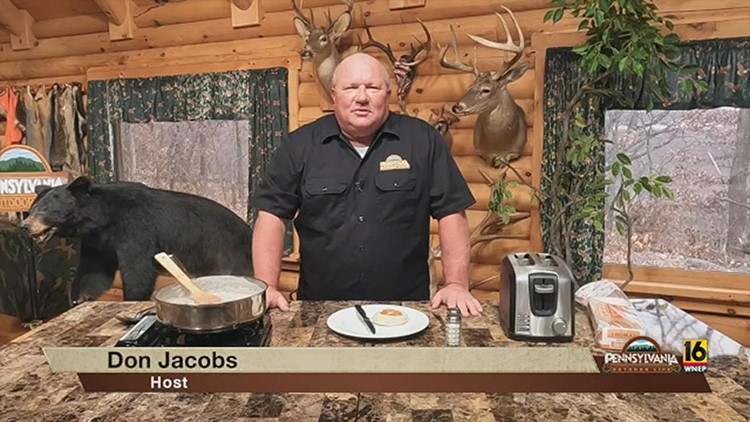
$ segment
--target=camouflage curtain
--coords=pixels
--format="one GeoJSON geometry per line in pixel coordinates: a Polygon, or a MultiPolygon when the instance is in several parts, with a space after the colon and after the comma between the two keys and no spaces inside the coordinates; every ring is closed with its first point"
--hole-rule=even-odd
{"type": "MultiPolygon", "coordinates": [[[[682,47],[681,59],[683,63],[697,66],[702,69],[698,75],[709,83],[709,89],[699,95],[682,92],[679,88],[680,76],[673,73],[668,77],[672,95],[668,103],[660,104],[654,101],[658,108],[670,110],[732,106],[745,108],[750,107],[750,38],[737,39],[713,40],[684,43],[682,47]]],[[[549,192],[548,178],[553,174],[556,148],[562,136],[564,115],[567,105],[577,90],[576,80],[581,73],[577,64],[578,56],[569,49],[549,49],[547,54],[544,101],[544,141],[542,191],[549,192]]],[[[574,273],[581,283],[597,280],[601,277],[603,265],[604,233],[595,229],[593,225],[585,221],[576,225],[571,243],[574,273]]],[[[583,109],[590,135],[603,136],[604,105],[584,104],[583,109]]],[[[650,90],[638,82],[620,80],[616,82],[624,92],[638,92],[636,109],[644,109],[649,102],[650,90]]],[[[545,250],[550,251],[550,227],[552,219],[548,204],[542,203],[542,227],[545,250]]],[[[591,176],[604,170],[604,150],[593,151],[589,164],[591,176]]],[[[572,180],[563,182],[563,188],[571,186],[572,180]]]]}
{"type": "MultiPolygon", "coordinates": [[[[89,82],[89,144],[92,178],[101,183],[118,180],[117,169],[117,141],[120,122],[143,123],[154,121],[169,122],[205,120],[249,120],[249,194],[248,198],[252,198],[268,160],[288,129],[288,108],[287,69],[283,68],[136,79],[121,79],[89,82]]],[[[248,204],[247,222],[253,227],[257,211],[248,204]]],[[[289,254],[292,246],[291,226],[289,226],[285,248],[289,254]]]]}
{"type": "MultiPolygon", "coordinates": [[[[566,108],[578,90],[577,80],[580,74],[580,69],[577,62],[579,56],[568,49],[549,49],[547,53],[544,99],[544,112],[545,126],[542,168],[543,174],[541,190],[551,194],[549,181],[555,170],[555,153],[563,135],[565,112],[566,108]]],[[[590,222],[583,220],[575,224],[570,241],[570,251],[572,258],[572,270],[578,282],[582,284],[597,279],[601,275],[604,241],[604,232],[596,229],[590,222]]],[[[604,109],[596,104],[584,103],[576,111],[581,111],[587,123],[586,134],[600,137],[604,130],[604,109]]],[[[545,251],[551,252],[550,241],[551,236],[550,229],[553,219],[548,200],[541,204],[542,229],[545,251]]],[[[592,150],[591,158],[587,164],[590,169],[587,173],[590,180],[604,171],[604,148],[592,150]]],[[[562,198],[566,188],[571,187],[577,181],[570,178],[561,182],[563,189],[558,196],[562,198]]],[[[590,184],[583,182],[584,189],[590,184]]],[[[567,213],[566,219],[573,213],[567,213]]]]}
{"type": "MultiPolygon", "coordinates": [[[[669,102],[654,107],[667,110],[683,110],[729,106],[744,108],[750,108],[750,38],[701,41],[684,43],[681,49],[681,55],[680,59],[682,63],[700,67],[699,77],[709,83],[709,89],[701,94],[685,93],[679,89],[680,78],[676,73],[672,73],[668,78],[671,96],[669,102]]],[[[640,93],[635,109],[645,109],[648,103],[651,90],[646,86],[628,81],[618,81],[622,88],[640,93]]],[[[654,100],[654,104],[659,104],[654,100]]]]}
{"type": "Polygon", "coordinates": [[[76,241],[54,237],[41,246],[37,244],[21,229],[17,225],[0,220],[0,313],[17,317],[24,322],[31,322],[37,320],[47,320],[69,309],[67,292],[78,265],[77,255],[78,245],[76,241]]]}

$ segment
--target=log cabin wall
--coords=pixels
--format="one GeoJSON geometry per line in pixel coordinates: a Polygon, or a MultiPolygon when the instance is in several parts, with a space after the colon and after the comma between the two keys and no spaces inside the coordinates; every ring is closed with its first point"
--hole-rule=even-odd
{"type": "MultiPolygon", "coordinates": [[[[30,28],[35,40],[29,49],[17,49],[7,32],[0,31],[0,86],[132,77],[141,77],[280,66],[290,68],[290,130],[326,114],[328,105],[321,97],[311,63],[300,61],[298,52],[303,43],[294,30],[291,0],[259,0],[262,18],[260,25],[233,28],[232,0],[127,0],[131,26],[118,31],[95,0],[13,0],[0,3],[4,8],[9,3],[33,17],[30,28]]],[[[450,24],[455,27],[464,61],[468,61],[474,44],[465,34],[469,33],[497,40],[498,20],[494,14],[502,3],[513,11],[526,37],[527,47],[525,57],[532,65],[523,77],[509,86],[510,93],[524,110],[529,128],[527,149],[515,165],[525,179],[538,186],[541,176],[543,66],[546,48],[571,45],[569,36],[577,27],[577,22],[568,18],[555,25],[542,23],[549,0],[477,0],[469,2],[450,0],[371,0],[355,2],[350,40],[356,44],[356,33],[363,29],[365,17],[376,40],[392,46],[397,56],[408,49],[408,43],[424,36],[415,18],[420,18],[433,35],[432,55],[420,67],[409,97],[408,113],[427,120],[432,108],[452,105],[473,81],[472,75],[442,68],[438,63],[438,45],[447,45],[450,40],[450,24]],[[401,8],[413,4],[422,6],[401,8]]],[[[750,35],[750,4],[745,0],[656,0],[661,13],[675,15],[680,33],[690,39],[730,38],[750,35]]],[[[506,253],[542,249],[539,216],[527,188],[514,188],[513,204],[520,211],[529,211],[532,217],[508,229],[505,238],[473,249],[471,279],[480,280],[497,273],[500,262],[506,253]]],[[[477,200],[467,214],[473,228],[486,213],[491,192],[476,170],[483,169],[495,177],[499,171],[488,168],[473,151],[472,130],[475,117],[462,117],[452,128],[454,139],[452,153],[477,200]]],[[[328,9],[334,18],[346,7],[337,0],[306,0],[304,6],[306,11],[312,6],[319,23],[328,9]]],[[[480,70],[494,70],[504,58],[499,52],[480,47],[477,51],[480,70]]],[[[287,291],[297,287],[294,258],[286,262],[281,287],[287,291]]],[[[496,297],[498,287],[495,281],[478,287],[474,294],[480,297],[496,297]]],[[[398,109],[395,94],[390,103],[394,111],[398,109]]],[[[104,3],[118,5],[125,0],[112,0],[104,3]]],[[[437,223],[433,222],[431,233],[437,235],[437,223]]],[[[384,56],[370,52],[384,61],[384,56]]],[[[357,50],[352,46],[345,54],[357,50]]]]}
{"type": "MultiPolygon", "coordinates": [[[[262,0],[263,18],[260,26],[233,29],[229,2],[225,0],[192,0],[166,3],[136,0],[135,29],[132,40],[111,40],[105,13],[92,1],[61,1],[43,6],[31,0],[13,0],[16,6],[29,12],[37,20],[31,25],[38,42],[32,49],[14,50],[6,37],[0,45],[0,79],[15,85],[49,83],[58,79],[82,81],[225,70],[279,65],[288,67],[298,79],[298,86],[290,82],[290,128],[310,122],[328,112],[330,105],[321,97],[311,61],[300,62],[298,53],[303,43],[293,28],[291,0],[262,0]]],[[[449,107],[458,100],[474,79],[473,75],[443,68],[438,63],[438,46],[450,43],[450,24],[455,25],[464,62],[468,61],[474,44],[465,34],[469,33],[496,40],[499,21],[493,12],[501,10],[498,2],[483,0],[472,2],[472,7],[445,0],[428,0],[423,7],[397,9],[394,1],[355,1],[349,43],[356,44],[356,35],[364,26],[365,17],[375,39],[392,46],[396,56],[406,51],[414,38],[425,39],[416,19],[421,18],[433,36],[432,51],[427,61],[421,65],[409,97],[408,112],[427,121],[433,108],[449,107]]],[[[509,91],[526,113],[529,142],[522,158],[515,165],[524,177],[531,181],[533,119],[534,65],[530,44],[531,34],[544,28],[543,18],[548,0],[510,0],[502,3],[514,11],[525,36],[527,47],[524,60],[530,60],[531,67],[521,79],[510,85],[509,91]]],[[[472,228],[485,216],[491,191],[477,170],[482,169],[494,177],[500,173],[485,164],[473,151],[473,127],[476,116],[462,117],[452,128],[454,140],[452,152],[477,201],[468,214],[472,228]]],[[[480,279],[497,272],[497,266],[506,253],[540,248],[531,246],[531,220],[527,219],[508,231],[507,238],[474,249],[472,279],[480,279]]],[[[338,0],[306,0],[305,11],[312,7],[319,20],[329,9],[334,18],[346,7],[338,0]]],[[[479,70],[497,70],[504,58],[501,52],[480,47],[477,51],[479,70]]],[[[513,204],[521,211],[532,212],[529,189],[514,188],[513,204]]],[[[290,291],[296,287],[296,275],[285,273],[281,287],[290,291]]],[[[497,291],[497,283],[479,286],[484,291],[497,291]]],[[[437,221],[430,227],[437,245],[437,221]]],[[[397,111],[395,89],[390,105],[397,111]]],[[[368,50],[371,54],[387,62],[384,55],[368,50]]],[[[356,51],[358,46],[352,45],[344,54],[356,51]]]]}

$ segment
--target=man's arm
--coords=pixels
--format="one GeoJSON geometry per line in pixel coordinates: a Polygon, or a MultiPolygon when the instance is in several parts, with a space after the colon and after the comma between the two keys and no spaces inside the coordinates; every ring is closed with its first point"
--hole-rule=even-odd
{"type": "Polygon", "coordinates": [[[431,146],[430,199],[432,217],[438,220],[445,282],[445,287],[436,293],[432,300],[433,307],[437,307],[444,303],[450,308],[459,308],[464,316],[477,315],[482,312],[482,307],[469,291],[470,239],[468,223],[465,210],[476,202],[467,184],[440,135],[435,129],[428,125],[426,129],[428,133],[431,146]]]}
{"type": "Polygon", "coordinates": [[[461,211],[446,216],[439,220],[439,229],[443,270],[445,281],[445,286],[435,294],[432,300],[433,307],[439,307],[443,302],[449,308],[459,308],[464,316],[473,315],[479,315],[483,310],[481,304],[470,294],[469,287],[470,243],[468,223],[465,211],[461,211]]]}
{"type": "Polygon", "coordinates": [[[466,212],[462,211],[457,213],[449,215],[439,221],[439,229],[441,249],[441,255],[444,271],[445,285],[454,284],[464,288],[468,289],[470,252],[469,247],[469,230],[466,212]]]}
{"type": "Polygon", "coordinates": [[[259,210],[253,234],[252,256],[254,265],[255,277],[267,283],[269,287],[266,297],[268,307],[278,307],[283,310],[288,309],[287,302],[278,290],[281,262],[285,232],[285,220],[291,220],[300,204],[299,187],[302,163],[301,154],[288,136],[284,136],[279,147],[273,155],[251,204],[259,210]]]}
{"type": "Polygon", "coordinates": [[[258,214],[253,235],[253,245],[252,254],[255,277],[267,283],[269,287],[266,297],[268,308],[277,307],[283,310],[288,310],[288,303],[278,289],[284,240],[286,229],[284,220],[270,213],[261,210],[258,214]]]}

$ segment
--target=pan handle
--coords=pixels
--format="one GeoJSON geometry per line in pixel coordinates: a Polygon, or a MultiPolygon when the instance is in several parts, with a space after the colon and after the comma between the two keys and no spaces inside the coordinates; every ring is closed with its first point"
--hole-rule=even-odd
{"type": "Polygon", "coordinates": [[[119,314],[114,317],[121,322],[127,324],[133,324],[138,322],[146,316],[155,314],[156,310],[155,305],[146,308],[138,312],[131,317],[119,314]]]}

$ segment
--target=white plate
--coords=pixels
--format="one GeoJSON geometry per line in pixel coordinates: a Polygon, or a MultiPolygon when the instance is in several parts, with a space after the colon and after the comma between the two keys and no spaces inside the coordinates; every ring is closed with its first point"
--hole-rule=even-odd
{"type": "Polygon", "coordinates": [[[408,320],[405,324],[398,326],[383,326],[372,323],[375,327],[376,333],[374,334],[369,330],[359,315],[354,307],[345,308],[336,312],[329,316],[327,323],[328,327],[341,335],[365,339],[388,339],[404,337],[415,334],[420,332],[429,326],[429,318],[423,313],[414,309],[395,305],[374,304],[370,305],[361,305],[372,322],[375,314],[386,308],[396,309],[407,315],[408,320]]]}

